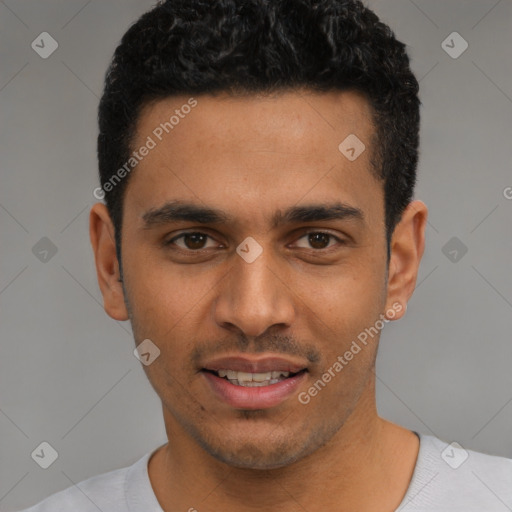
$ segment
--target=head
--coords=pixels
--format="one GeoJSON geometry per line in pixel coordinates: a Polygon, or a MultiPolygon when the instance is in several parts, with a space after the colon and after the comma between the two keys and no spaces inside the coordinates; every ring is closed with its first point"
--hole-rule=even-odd
{"type": "Polygon", "coordinates": [[[255,468],[280,467],[302,458],[326,444],[364,404],[371,408],[374,366],[381,323],[400,317],[413,290],[422,253],[426,210],[420,202],[412,202],[418,152],[419,109],[418,88],[403,44],[396,40],[390,29],[358,1],[185,1],[164,1],[140,18],[125,34],[109,68],[99,110],[98,150],[101,190],[107,206],[96,204],[91,214],[91,235],[106,311],[117,320],[131,320],[137,345],[147,338],[160,350],[160,356],[144,369],[162,401],[168,430],[189,437],[215,458],[232,465],[255,468]],[[232,406],[217,397],[206,374],[220,357],[243,354],[255,361],[270,355],[284,357],[301,371],[293,397],[271,407],[232,406]],[[309,401],[307,390],[330,370],[331,381],[309,401]],[[350,350],[356,354],[337,373],[333,363],[350,350]],[[355,341],[373,327],[366,344],[355,341]]]}

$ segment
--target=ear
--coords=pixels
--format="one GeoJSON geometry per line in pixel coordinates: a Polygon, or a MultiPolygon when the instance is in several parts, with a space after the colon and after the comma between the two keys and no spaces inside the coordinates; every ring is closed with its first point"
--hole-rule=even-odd
{"type": "Polygon", "coordinates": [[[117,257],[115,243],[115,230],[106,206],[101,203],[95,203],[91,209],[89,230],[92,247],[94,252],[98,283],[104,300],[104,308],[108,315],[116,320],[123,321],[129,318],[124,298],[123,288],[120,279],[119,263],[117,257]]]}
{"type": "Polygon", "coordinates": [[[425,241],[425,232],[428,210],[423,202],[417,200],[411,202],[404,211],[400,221],[395,227],[390,244],[390,259],[388,273],[386,311],[393,310],[395,314],[392,319],[399,319],[405,314],[407,303],[414,291],[420,262],[424,251],[425,241]],[[401,308],[397,308],[397,304],[401,304],[401,308]]]}

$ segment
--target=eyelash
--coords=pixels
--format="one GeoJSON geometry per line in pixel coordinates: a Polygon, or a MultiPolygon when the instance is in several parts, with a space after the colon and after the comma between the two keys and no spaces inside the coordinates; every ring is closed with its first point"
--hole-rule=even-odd
{"type": "MultiPolygon", "coordinates": [[[[194,231],[186,231],[188,232],[183,232],[176,236],[165,242],[164,243],[165,246],[172,246],[176,240],[183,238],[188,235],[196,234],[199,235],[203,235],[213,240],[213,237],[204,232],[194,231]]],[[[312,234],[321,234],[326,235],[332,239],[333,239],[339,244],[344,244],[344,241],[338,237],[328,232],[319,230],[311,230],[306,232],[300,236],[298,240],[299,240],[312,234]]],[[[203,252],[208,250],[208,248],[204,249],[192,249],[184,248],[177,246],[177,250],[187,253],[192,254],[200,254],[203,252]]],[[[329,246],[322,249],[316,249],[312,248],[308,250],[318,253],[328,251],[335,246],[329,246]]]]}

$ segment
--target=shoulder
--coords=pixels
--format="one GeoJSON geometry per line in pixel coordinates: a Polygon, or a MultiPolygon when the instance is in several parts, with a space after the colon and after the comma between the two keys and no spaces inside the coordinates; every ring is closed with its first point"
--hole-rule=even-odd
{"type": "Polygon", "coordinates": [[[133,465],[91,477],[52,495],[35,505],[20,512],[97,512],[101,510],[116,512],[123,512],[128,510],[126,491],[126,483],[130,475],[135,472],[139,473],[147,467],[148,453],[133,465]]]}
{"type": "Polygon", "coordinates": [[[448,443],[433,436],[421,435],[420,451],[410,487],[403,504],[404,508],[399,510],[438,510],[491,511],[512,510],[512,459],[490,455],[471,450],[467,450],[456,443],[448,443]]]}

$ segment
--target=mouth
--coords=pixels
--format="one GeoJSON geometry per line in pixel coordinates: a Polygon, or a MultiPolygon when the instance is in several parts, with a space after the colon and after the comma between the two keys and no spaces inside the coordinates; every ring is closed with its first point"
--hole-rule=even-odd
{"type": "Polygon", "coordinates": [[[252,410],[272,408],[282,403],[295,393],[300,385],[307,377],[308,369],[304,363],[278,357],[267,357],[260,359],[252,359],[245,356],[236,356],[220,358],[205,364],[200,373],[205,377],[209,390],[215,398],[232,407],[238,409],[252,410]]]}
{"type": "Polygon", "coordinates": [[[226,380],[235,386],[250,387],[263,387],[277,384],[285,380],[296,376],[307,371],[307,369],[303,369],[298,372],[280,371],[276,370],[272,371],[255,373],[238,371],[230,369],[221,369],[217,371],[213,370],[203,369],[203,371],[210,373],[218,377],[226,380]]]}

